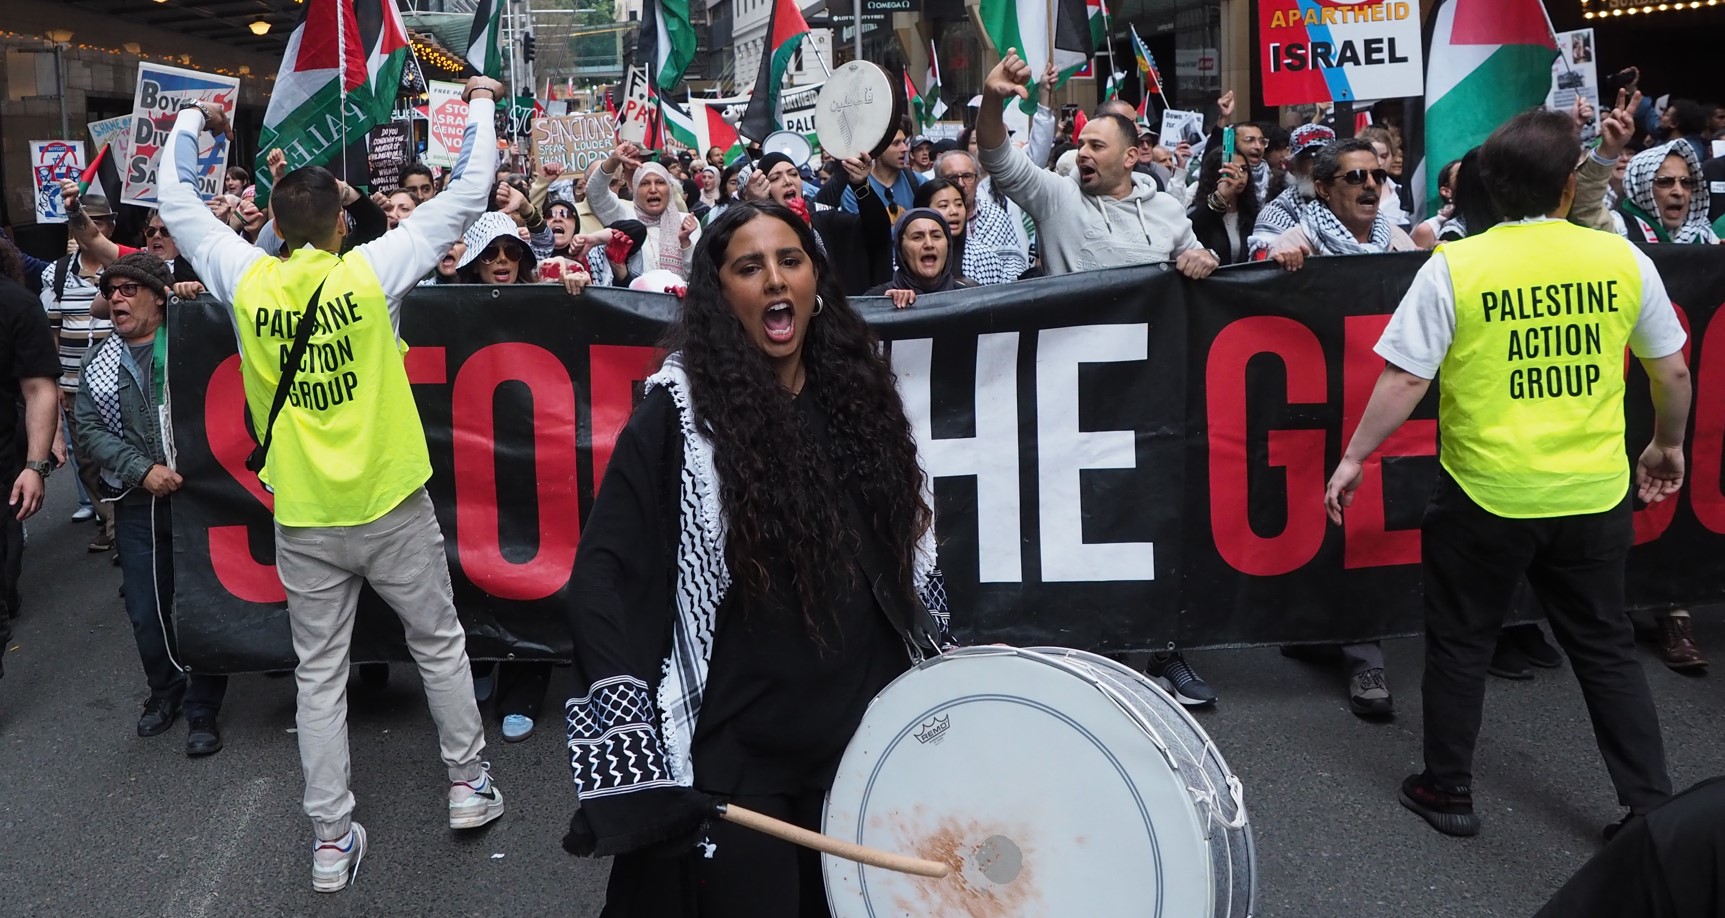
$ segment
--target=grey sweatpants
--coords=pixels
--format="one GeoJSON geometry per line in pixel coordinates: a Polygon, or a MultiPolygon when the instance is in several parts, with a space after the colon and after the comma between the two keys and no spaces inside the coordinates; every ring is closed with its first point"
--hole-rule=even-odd
{"type": "Polygon", "coordinates": [[[484,738],[465,646],[465,633],[454,608],[443,539],[428,495],[423,487],[376,521],[353,527],[311,528],[276,525],[277,569],[287,594],[292,638],[297,657],[297,734],[305,780],[304,807],[320,839],[337,839],[348,833],[354,801],[350,788],[350,760],[346,725],[350,643],[362,579],[391,605],[404,626],[407,645],[419,669],[451,782],[478,779],[484,738]]]}

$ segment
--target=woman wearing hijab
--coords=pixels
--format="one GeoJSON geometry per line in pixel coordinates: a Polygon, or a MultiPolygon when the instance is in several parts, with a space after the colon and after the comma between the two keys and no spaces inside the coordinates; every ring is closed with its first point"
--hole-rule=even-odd
{"type": "Polygon", "coordinates": [[[896,265],[892,280],[868,291],[867,296],[883,295],[891,299],[897,308],[904,308],[913,304],[919,294],[934,293],[975,286],[974,282],[958,275],[951,255],[952,237],[946,218],[937,211],[927,208],[913,208],[902,215],[895,225],[893,234],[896,265]]]}
{"type": "Polygon", "coordinates": [[[588,182],[588,202],[595,215],[609,227],[626,218],[638,221],[647,229],[642,249],[644,270],[662,269],[687,278],[687,260],[700,236],[700,225],[697,218],[682,211],[676,183],[664,167],[656,163],[641,161],[641,151],[634,143],[623,142],[600,164],[598,180],[588,182]],[[632,201],[627,206],[611,191],[610,183],[620,169],[632,168],[632,201]]]}
{"type": "Polygon", "coordinates": [[[1647,149],[1630,160],[1624,179],[1624,198],[1618,204],[1614,222],[1619,233],[1634,242],[1696,244],[1716,244],[1720,241],[1708,219],[1708,197],[1700,192],[1702,187],[1700,163],[1691,144],[1680,139],[1647,149]]]}
{"type": "Polygon", "coordinates": [[[837,284],[806,220],[776,203],[738,203],[719,219],[693,254],[688,292],[663,344],[668,353],[618,440],[584,529],[569,595],[575,695],[566,705],[571,761],[579,802],[563,846],[578,856],[614,856],[603,913],[610,918],[817,918],[828,914],[819,855],[710,817],[721,800],[816,829],[840,758],[874,695],[946,640],[926,479],[889,363],[837,284]]]}
{"type": "Polygon", "coordinates": [[[700,187],[699,201],[709,212],[720,203],[721,197],[722,170],[716,166],[708,165],[700,169],[698,183],[700,187]]]}
{"type": "Polygon", "coordinates": [[[966,249],[968,217],[963,191],[957,184],[945,179],[935,178],[924,182],[918,189],[914,201],[914,207],[933,209],[946,219],[951,242],[948,259],[961,275],[968,256],[966,249]]]}

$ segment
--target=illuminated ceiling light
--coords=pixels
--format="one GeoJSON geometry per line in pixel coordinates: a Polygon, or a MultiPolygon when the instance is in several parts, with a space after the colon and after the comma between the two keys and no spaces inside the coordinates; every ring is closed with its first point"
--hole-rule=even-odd
{"type": "Polygon", "coordinates": [[[269,32],[271,25],[268,21],[259,19],[250,23],[248,27],[253,34],[258,36],[262,36],[269,32]]]}
{"type": "Polygon", "coordinates": [[[135,55],[139,54],[141,51],[141,45],[136,42],[127,42],[122,44],[122,49],[128,53],[135,55]]]}
{"type": "Polygon", "coordinates": [[[248,64],[241,64],[238,69],[238,73],[243,76],[249,76],[252,71],[248,64]]]}
{"type": "Polygon", "coordinates": [[[56,43],[63,44],[70,42],[75,33],[72,30],[61,28],[49,30],[44,33],[45,37],[56,43]]]}

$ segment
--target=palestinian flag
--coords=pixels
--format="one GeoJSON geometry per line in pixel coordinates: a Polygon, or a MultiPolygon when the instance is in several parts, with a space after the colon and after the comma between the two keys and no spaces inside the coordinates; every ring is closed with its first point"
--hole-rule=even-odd
{"type": "Polygon", "coordinates": [[[911,114],[913,125],[919,125],[925,127],[933,123],[926,101],[914,84],[907,71],[902,71],[907,108],[911,114]]]}
{"type": "Polygon", "coordinates": [[[1093,48],[1098,51],[1109,46],[1109,11],[1105,0],[1086,0],[1086,11],[1093,48]]]}
{"type": "Polygon", "coordinates": [[[664,130],[662,140],[673,142],[693,152],[698,156],[702,153],[695,123],[690,113],[684,112],[672,102],[661,97],[658,103],[661,122],[664,130]]]}
{"type": "Polygon", "coordinates": [[[933,41],[931,39],[930,48],[929,65],[925,75],[924,96],[928,100],[930,116],[925,123],[932,124],[944,116],[948,108],[942,99],[940,89],[941,85],[937,51],[933,41]]]}
{"type": "Polygon", "coordinates": [[[1432,15],[1428,42],[1425,108],[1425,202],[1438,202],[1437,166],[1459,158],[1515,114],[1543,104],[1551,88],[1551,66],[1558,52],[1550,23],[1539,0],[1443,0],[1432,15]]]}
{"type": "Polygon", "coordinates": [[[797,49],[810,31],[796,0],[775,0],[768,22],[766,41],[749,103],[740,124],[741,132],[750,139],[758,142],[779,128],[777,113],[779,95],[784,76],[793,60],[797,49]]]}
{"type": "Polygon", "coordinates": [[[504,62],[501,50],[501,16],[505,0],[478,0],[476,7],[465,54],[465,62],[481,75],[501,80],[504,74],[504,62]]]}
{"type": "Polygon", "coordinates": [[[696,146],[703,159],[706,151],[716,146],[725,151],[724,162],[729,165],[745,153],[735,127],[724,119],[723,112],[726,104],[734,104],[740,100],[706,100],[690,97],[690,111],[697,138],[696,146]]]}
{"type": "MultiPolygon", "coordinates": [[[[1088,63],[1095,51],[1084,0],[979,0],[979,15],[984,28],[999,54],[1003,56],[1013,47],[1030,66],[1035,80],[1039,81],[1048,63],[1052,61],[1059,75],[1056,86],[1088,63]],[[1052,34],[1049,30],[1051,1],[1054,9],[1052,34]]],[[[1028,98],[1019,105],[1026,112],[1035,112],[1039,87],[1033,83],[1028,98]]]]}
{"type": "Polygon", "coordinates": [[[393,0],[306,0],[301,19],[290,37],[264,119],[254,170],[259,207],[267,205],[271,180],[267,162],[268,151],[279,147],[285,152],[289,169],[329,163],[350,144],[362,144],[371,127],[390,121],[405,66],[412,54],[404,26],[393,0]]]}
{"type": "Polygon", "coordinates": [[[682,79],[696,54],[696,37],[691,21],[689,0],[643,0],[642,17],[635,61],[649,67],[653,85],[660,92],[672,91],[682,79]]]}

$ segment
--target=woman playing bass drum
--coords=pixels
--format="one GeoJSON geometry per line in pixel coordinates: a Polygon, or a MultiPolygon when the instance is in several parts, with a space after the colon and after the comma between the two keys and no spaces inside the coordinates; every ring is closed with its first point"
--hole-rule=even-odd
{"type": "Polygon", "coordinates": [[[818,855],[708,816],[722,800],[818,830],[824,797],[864,709],[880,690],[945,641],[945,609],[934,560],[932,502],[890,366],[836,282],[806,222],[779,204],[737,202],[710,226],[690,259],[689,291],[664,343],[667,355],[616,445],[582,536],[571,592],[575,692],[567,706],[572,767],[580,802],[564,846],[578,855],[615,856],[604,916],[799,918],[828,915],[818,855]]]}

